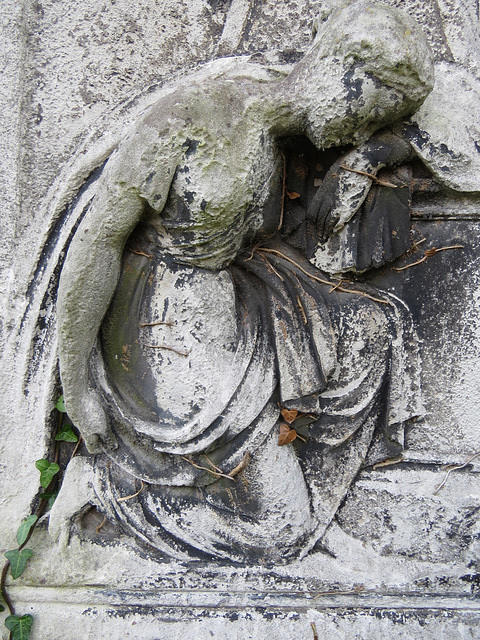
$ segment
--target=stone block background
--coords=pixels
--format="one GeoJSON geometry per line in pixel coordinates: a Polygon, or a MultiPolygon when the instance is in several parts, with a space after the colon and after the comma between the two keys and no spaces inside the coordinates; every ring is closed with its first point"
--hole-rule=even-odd
{"type": "MultiPolygon", "coordinates": [[[[450,464],[460,465],[480,451],[480,234],[480,198],[474,195],[448,194],[433,200],[414,201],[413,227],[424,248],[462,244],[465,249],[445,252],[401,273],[386,269],[372,276],[373,283],[399,294],[410,305],[421,339],[426,418],[408,427],[404,460],[397,465],[362,470],[327,535],[328,550],[284,567],[189,566],[156,560],[120,532],[106,527],[96,534],[98,514],[92,513],[66,548],[52,542],[43,525],[29,544],[36,553],[26,573],[9,589],[20,613],[34,613],[33,640],[79,638],[226,638],[314,638],[313,623],[320,638],[480,638],[480,456],[450,475],[444,488],[435,493],[450,464]]],[[[152,101],[158,88],[207,61],[222,56],[248,54],[267,62],[287,65],[299,59],[309,43],[312,21],[324,3],[319,0],[93,0],[4,0],[0,7],[2,33],[0,146],[2,165],[0,231],[0,313],[2,344],[0,430],[0,547],[11,549],[18,524],[28,513],[37,489],[38,475],[33,462],[44,456],[50,440],[49,412],[58,389],[54,371],[56,345],[44,341],[29,314],[29,293],[43,273],[35,272],[48,230],[57,224],[55,210],[76,189],[98,158],[106,157],[137,112],[152,101]],[[32,374],[36,348],[49,351],[48,363],[32,374]],[[40,334],[32,347],[22,341],[22,336],[35,330],[40,334]],[[33,375],[28,397],[24,393],[26,375],[33,375]]],[[[478,76],[480,67],[479,0],[388,0],[415,16],[426,32],[438,61],[456,61],[478,76]]]]}

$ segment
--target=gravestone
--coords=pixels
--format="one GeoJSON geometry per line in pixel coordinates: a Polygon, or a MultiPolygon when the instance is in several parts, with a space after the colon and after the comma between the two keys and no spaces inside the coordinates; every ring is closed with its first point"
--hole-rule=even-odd
{"type": "Polygon", "coordinates": [[[18,525],[32,512],[41,516],[27,545],[34,552],[20,578],[6,577],[7,592],[18,615],[33,615],[30,638],[264,638],[479,637],[479,370],[480,62],[478,1],[445,0],[293,2],[225,1],[64,3],[26,1],[2,5],[4,73],[2,259],[2,550],[15,550],[18,525]],[[41,500],[36,460],[59,463],[60,490],[51,509],[41,500]],[[72,421],[77,443],[54,439],[72,421]],[[63,393],[67,413],[54,408],[63,393]]]}

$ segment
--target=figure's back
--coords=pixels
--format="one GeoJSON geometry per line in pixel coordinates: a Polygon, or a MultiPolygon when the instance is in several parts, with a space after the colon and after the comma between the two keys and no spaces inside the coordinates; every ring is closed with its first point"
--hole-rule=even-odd
{"type": "Polygon", "coordinates": [[[173,248],[178,258],[183,261],[211,268],[218,268],[231,261],[239,249],[245,236],[253,234],[264,226],[262,212],[267,201],[277,196],[280,185],[280,157],[271,133],[272,95],[266,80],[269,76],[267,70],[244,62],[235,71],[243,71],[241,84],[234,73],[214,74],[206,78],[193,78],[150,109],[124,144],[123,155],[131,157],[127,145],[141,152],[137,162],[129,165],[130,180],[153,209],[148,220],[160,233],[160,241],[173,248]],[[164,154],[175,156],[175,166],[166,203],[161,210],[155,205],[165,188],[165,178],[162,171],[156,172],[152,167],[161,166],[164,154]]]}

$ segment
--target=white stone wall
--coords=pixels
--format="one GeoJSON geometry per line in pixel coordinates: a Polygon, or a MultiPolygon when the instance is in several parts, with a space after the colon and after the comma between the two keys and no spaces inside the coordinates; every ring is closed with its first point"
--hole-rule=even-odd
{"type": "MultiPolygon", "coordinates": [[[[229,638],[314,638],[313,622],[320,638],[480,638],[480,518],[480,456],[463,469],[452,472],[444,489],[435,494],[449,464],[461,465],[480,450],[480,331],[479,256],[480,200],[477,194],[451,194],[445,199],[423,204],[414,213],[414,225],[433,247],[463,242],[465,253],[432,258],[421,273],[412,269],[395,280],[381,275],[374,281],[417,302],[416,312],[422,344],[426,420],[408,427],[405,460],[402,465],[362,471],[327,536],[328,550],[284,567],[187,566],[152,557],[123,533],[107,526],[96,535],[96,514],[85,526],[91,537],[73,536],[69,546],[60,546],[46,534],[46,520],[29,543],[35,554],[26,573],[9,588],[19,613],[33,613],[32,640],[81,638],[229,638]]],[[[2,337],[0,429],[0,537],[2,550],[14,548],[17,525],[29,513],[39,485],[34,461],[45,456],[51,443],[51,416],[58,389],[55,342],[43,338],[37,315],[43,314],[45,326],[54,321],[54,306],[49,304],[48,273],[35,271],[48,234],[89,173],[106,158],[134,117],[153,100],[160,86],[211,59],[248,53],[268,62],[287,64],[299,59],[309,44],[312,20],[325,3],[320,0],[49,0],[5,0],[0,5],[2,32],[1,46],[0,191],[0,333],[2,337]],[[38,348],[45,354],[33,367],[38,348]]],[[[480,75],[480,21],[478,0],[387,0],[413,15],[423,26],[438,62],[457,63],[478,79],[480,75]]],[[[69,229],[59,226],[59,234],[68,235],[69,229]]]]}

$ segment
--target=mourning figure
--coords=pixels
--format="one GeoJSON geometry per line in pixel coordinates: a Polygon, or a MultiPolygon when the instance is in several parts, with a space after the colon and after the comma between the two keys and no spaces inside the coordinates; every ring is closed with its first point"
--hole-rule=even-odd
{"type": "MultiPolygon", "coordinates": [[[[400,299],[360,282],[338,280],[335,271],[363,272],[394,260],[409,248],[410,183],[407,165],[415,152],[401,123],[418,109],[433,86],[433,62],[421,30],[399,10],[362,0],[319,15],[311,48],[288,72],[241,58],[220,59],[184,78],[141,116],[108,160],[97,183],[96,192],[71,242],[60,279],[58,305],[60,375],[68,414],[79,429],[92,456],[73,460],[64,480],[67,496],[69,477],[88,476],[89,501],[143,541],[168,557],[264,563],[289,561],[309,553],[318,544],[362,464],[400,453],[404,422],[421,414],[417,344],[408,310],[400,299]],[[318,166],[319,157],[331,157],[331,166],[318,166]]],[[[52,517],[58,520],[68,501],[60,495],[52,517]]]]}

